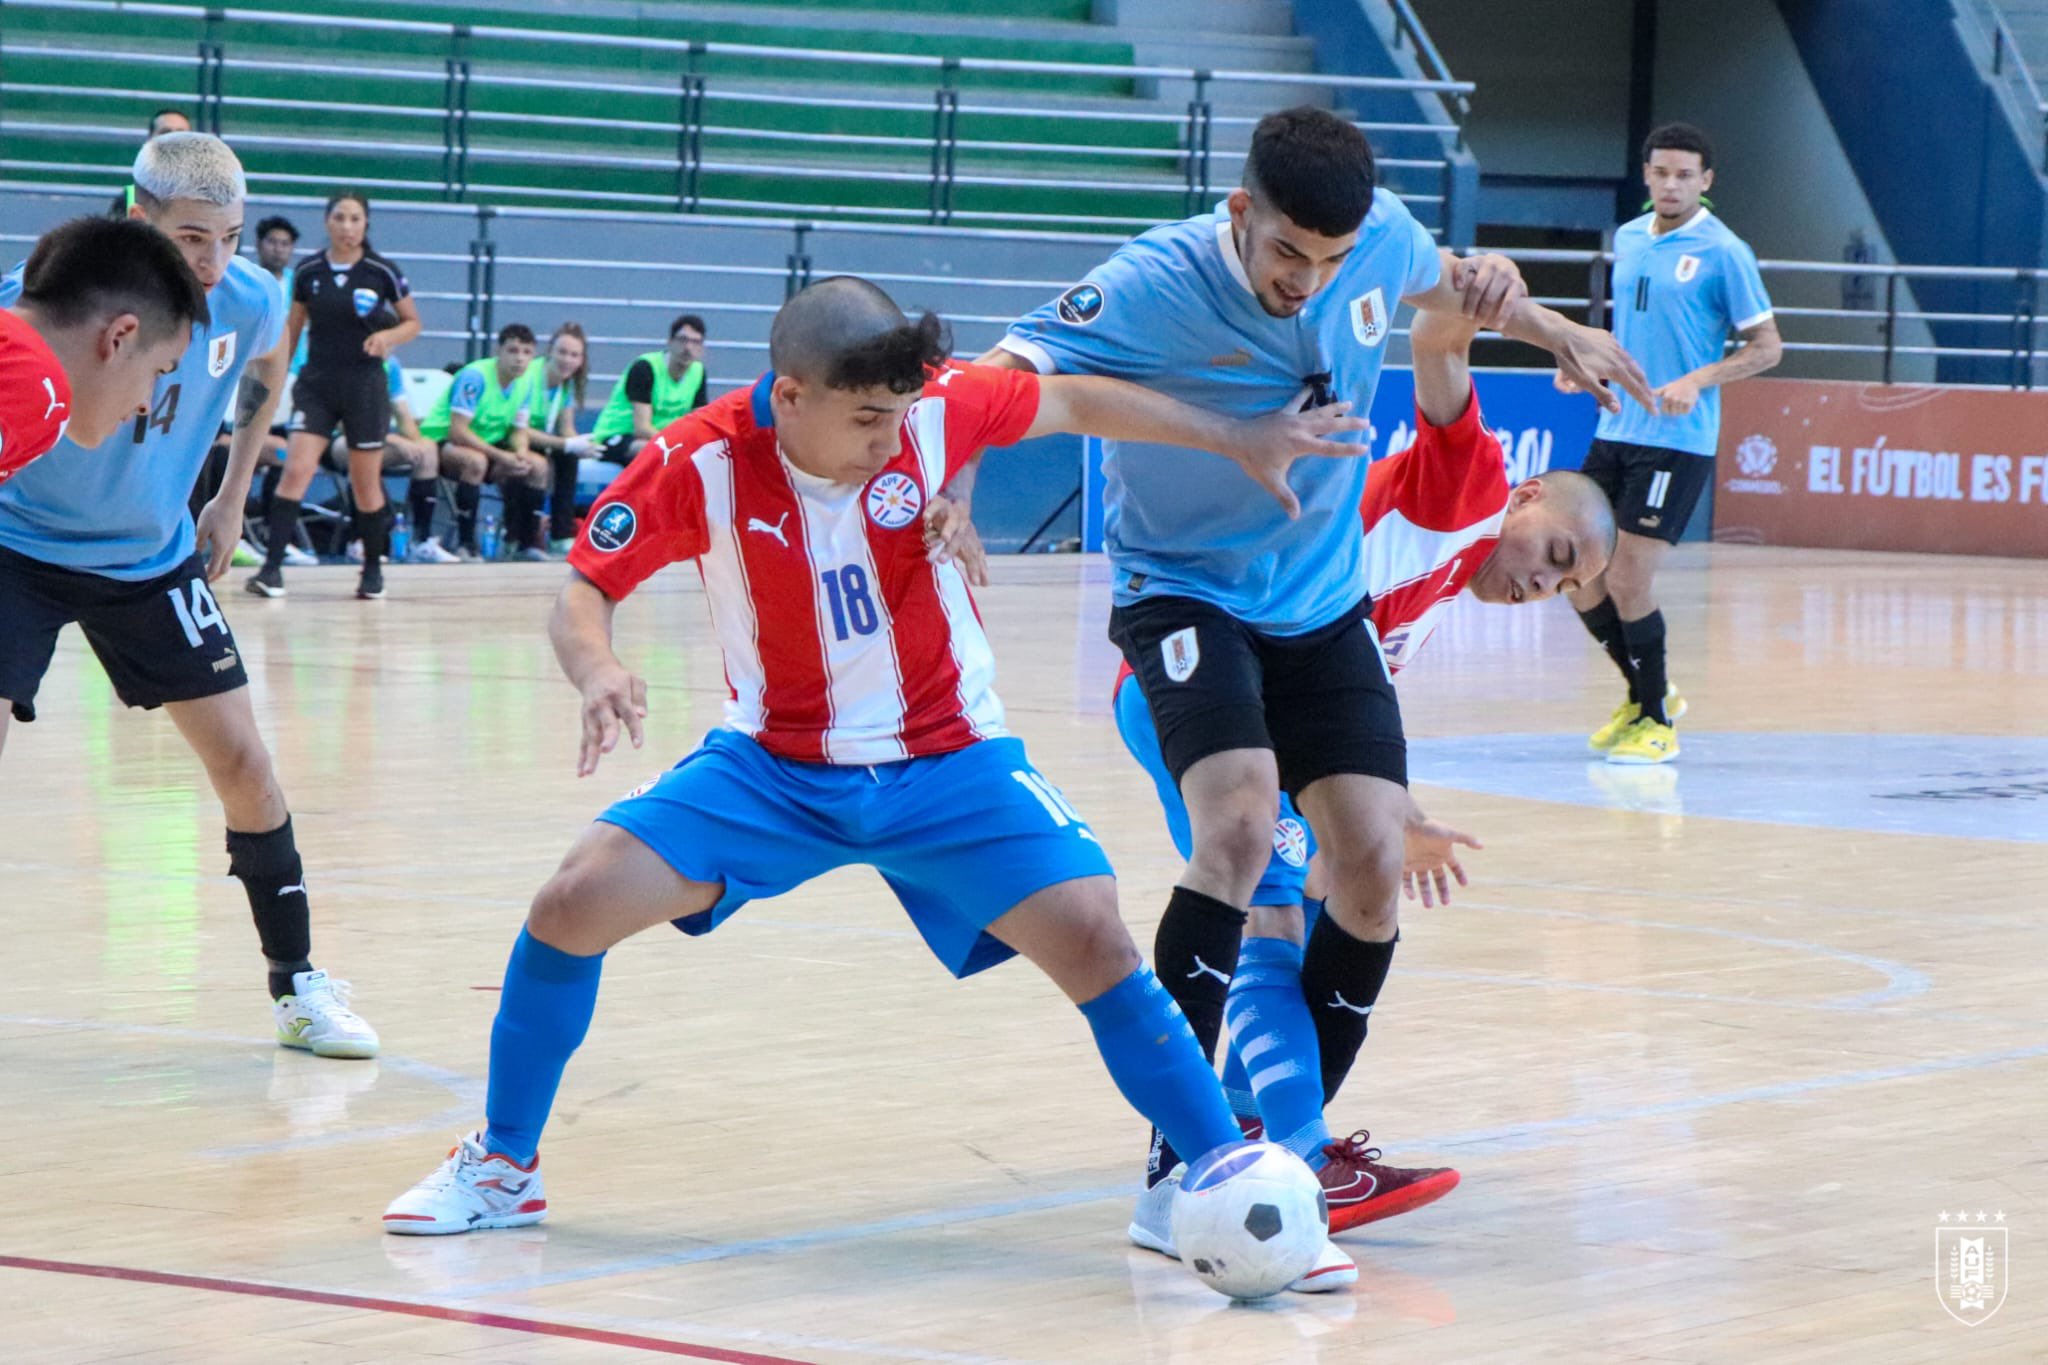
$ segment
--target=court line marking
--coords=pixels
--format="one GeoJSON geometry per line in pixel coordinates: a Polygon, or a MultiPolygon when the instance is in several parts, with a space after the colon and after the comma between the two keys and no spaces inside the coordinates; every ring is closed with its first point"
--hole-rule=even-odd
{"type": "Polygon", "coordinates": [[[548,1336],[736,1365],[810,1365],[794,1358],[747,1352],[676,1340],[419,1301],[358,1295],[261,1281],[190,1275],[125,1267],[0,1255],[0,1268],[85,1277],[324,1305],[414,1317],[539,1336],[548,1336]]]}

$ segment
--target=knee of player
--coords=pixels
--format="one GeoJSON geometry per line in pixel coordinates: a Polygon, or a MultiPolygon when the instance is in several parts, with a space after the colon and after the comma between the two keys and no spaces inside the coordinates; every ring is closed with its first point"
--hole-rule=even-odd
{"type": "Polygon", "coordinates": [[[1329,898],[1362,905],[1375,914],[1382,904],[1388,917],[1395,913],[1404,858],[1402,830],[1398,826],[1371,831],[1366,837],[1349,842],[1343,849],[1326,847],[1318,852],[1324,862],[1329,898]]]}
{"type": "Polygon", "coordinates": [[[237,736],[204,756],[207,769],[220,793],[226,797],[247,800],[259,799],[276,788],[273,764],[269,752],[253,729],[248,734],[237,736]]]}
{"type": "Polygon", "coordinates": [[[1269,805],[1252,796],[1234,796],[1218,809],[1204,813],[1194,830],[1195,862],[1216,862],[1236,874],[1256,877],[1263,872],[1272,854],[1276,805],[1269,805]]]}
{"type": "Polygon", "coordinates": [[[572,858],[562,866],[534,896],[527,919],[527,929],[536,938],[552,947],[573,952],[590,951],[581,945],[591,916],[593,878],[589,870],[572,858]]]}

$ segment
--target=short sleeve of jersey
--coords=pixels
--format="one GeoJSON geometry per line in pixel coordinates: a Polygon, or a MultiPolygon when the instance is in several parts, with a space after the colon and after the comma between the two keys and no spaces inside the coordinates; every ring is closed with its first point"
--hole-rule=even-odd
{"type": "Polygon", "coordinates": [[[1402,293],[1404,298],[1425,292],[1435,287],[1441,278],[1442,272],[1441,256],[1436,242],[1427,229],[1410,214],[1403,212],[1404,223],[1410,238],[1410,265],[1402,293]]]}
{"type": "Polygon", "coordinates": [[[950,377],[941,390],[946,399],[946,462],[948,479],[988,446],[1007,446],[1019,441],[1037,418],[1040,398],[1040,380],[1038,375],[999,367],[970,365],[949,368],[950,377]]]}
{"type": "Polygon", "coordinates": [[[309,304],[311,296],[310,286],[313,272],[295,267],[290,297],[288,303],[309,304]]]}
{"type": "Polygon", "coordinates": [[[703,484],[689,453],[718,438],[700,423],[686,417],[664,429],[599,497],[569,555],[570,565],[614,601],[621,600],[646,579],[669,564],[698,557],[709,547],[703,484]]]}
{"type": "Polygon", "coordinates": [[[1739,332],[1759,325],[1773,316],[1773,307],[1761,279],[1755,255],[1748,245],[1738,239],[1732,239],[1724,246],[1719,274],[1727,314],[1731,328],[1739,332]]]}
{"type": "Polygon", "coordinates": [[[452,414],[474,417],[484,396],[485,381],[481,371],[465,368],[456,377],[450,390],[449,407],[452,414]]]}
{"type": "Polygon", "coordinates": [[[261,318],[255,333],[251,338],[252,348],[251,357],[267,355],[279,345],[285,333],[290,301],[285,298],[281,281],[249,262],[249,273],[253,275],[263,303],[261,318]]]}
{"type": "Polygon", "coordinates": [[[634,361],[624,376],[625,393],[629,402],[651,404],[654,400],[654,372],[651,364],[643,358],[634,361]]]}
{"type": "Polygon", "coordinates": [[[387,393],[390,400],[397,401],[406,399],[406,391],[404,371],[395,359],[387,358],[385,366],[387,382],[387,393]]]}
{"type": "Polygon", "coordinates": [[[1170,332],[1183,308],[1195,306],[1194,289],[1181,278],[1172,257],[1155,245],[1140,239],[1126,244],[1069,290],[1016,321],[999,345],[1029,361],[1041,373],[1074,373],[1140,379],[1156,373],[1164,363],[1159,337],[1170,332]]]}

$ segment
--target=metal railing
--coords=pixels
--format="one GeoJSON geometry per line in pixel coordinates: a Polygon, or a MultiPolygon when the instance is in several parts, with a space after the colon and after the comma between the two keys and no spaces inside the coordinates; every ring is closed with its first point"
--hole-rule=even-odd
{"type": "MultiPolygon", "coordinates": [[[[143,106],[182,97],[165,82],[189,78],[197,127],[231,137],[252,156],[251,181],[285,190],[365,183],[345,166],[275,168],[260,161],[352,158],[408,170],[370,178],[372,189],[423,189],[447,202],[569,202],[687,212],[760,211],[931,223],[1071,224],[1124,229],[1204,207],[1235,177],[1232,149],[1255,119],[1218,110],[1214,95],[1225,87],[1314,86],[1340,97],[1370,92],[1436,95],[1429,114],[1359,121],[1368,137],[1404,139],[1426,154],[1386,156],[1379,162],[1408,201],[1445,210],[1456,189],[1449,150],[1460,142],[1471,82],[1157,66],[917,55],[642,37],[110,0],[0,0],[0,130],[11,139],[69,140],[133,148],[136,121],[23,114],[19,105],[90,99],[143,106]],[[120,46],[5,32],[11,11],[190,21],[190,46],[120,46]],[[256,28],[382,34],[437,54],[336,62],[270,42],[259,56],[229,49],[256,28]],[[1128,85],[1127,107],[1087,107],[1028,89],[1004,92],[975,80],[1024,77],[1128,85]],[[658,77],[616,70],[587,77],[554,73],[576,52],[674,64],[658,77]],[[114,64],[136,75],[119,89],[67,81],[63,73],[87,62],[114,64]],[[770,126],[805,112],[869,121],[865,132],[770,126]],[[801,79],[773,84],[713,67],[767,60],[801,79]],[[318,126],[330,116],[394,127],[390,135],[337,136],[318,126]],[[858,94],[827,91],[815,81],[883,79],[898,83],[858,94]],[[296,74],[315,89],[344,85],[336,101],[276,89],[296,74]],[[1058,209],[988,203],[998,193],[1040,193],[1058,209]],[[818,187],[798,205],[762,192],[774,183],[818,187]],[[1021,119],[1050,136],[1006,137],[1001,124],[1021,119]],[[603,103],[586,112],[561,112],[563,101],[596,97],[603,103]],[[349,98],[382,86],[394,99],[349,98]],[[315,125],[307,132],[277,130],[290,120],[315,125]],[[480,45],[517,56],[479,56],[480,45]],[[901,82],[928,81],[923,96],[901,82]]],[[[0,160],[0,172],[45,175],[68,162],[16,153],[0,160]]],[[[69,167],[71,175],[125,177],[125,160],[69,167]]]]}
{"type": "MultiPolygon", "coordinates": [[[[2045,272],[2029,268],[1758,260],[1764,280],[1877,280],[1883,284],[1871,307],[1827,307],[1773,302],[1786,352],[1875,357],[1880,383],[1894,383],[1903,357],[1983,361],[1994,367],[2004,362],[2003,386],[2023,390],[2035,387],[2037,365],[2048,358],[2048,341],[2039,330],[2048,323],[2040,290],[2045,272]],[[2006,307],[1978,310],[1920,308],[1902,294],[1917,282],[2009,289],[2006,307]],[[1913,344],[1901,338],[1902,323],[2003,329],[2003,345],[1913,344]],[[1799,335],[1807,324],[1825,320],[1868,323],[1874,331],[1870,341],[1827,339],[1799,335]]],[[[1499,252],[1523,264],[1578,264],[1587,267],[1586,294],[1540,298],[1546,306],[1581,314],[1591,326],[1611,326],[1609,275],[1615,257],[1611,251],[1509,248],[1499,252]]]]}

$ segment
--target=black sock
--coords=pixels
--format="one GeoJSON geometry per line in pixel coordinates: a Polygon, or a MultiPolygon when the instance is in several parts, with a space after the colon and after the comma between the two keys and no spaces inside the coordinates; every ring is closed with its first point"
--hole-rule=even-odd
{"type": "Polygon", "coordinates": [[[413,523],[411,535],[414,544],[423,544],[432,537],[438,501],[438,480],[430,478],[413,478],[408,489],[408,502],[413,523]]]}
{"type": "Polygon", "coordinates": [[[284,472],[282,464],[265,468],[261,490],[261,506],[266,516],[284,472]]]}
{"type": "Polygon", "coordinates": [[[549,536],[552,541],[572,538],[575,533],[575,505],[580,459],[564,450],[551,453],[551,481],[549,511],[549,536]]]}
{"type": "Polygon", "coordinates": [[[1665,642],[1666,638],[1665,623],[1660,611],[1655,610],[1637,621],[1622,622],[1621,629],[1636,672],[1635,695],[1644,715],[1662,723],[1669,723],[1664,709],[1668,680],[1665,642]]]}
{"type": "Polygon", "coordinates": [[[1591,635],[1602,647],[1621,672],[1629,687],[1631,696],[1635,696],[1636,676],[1618,612],[1611,597],[1606,597],[1592,609],[1580,612],[1579,617],[1591,635]]]}
{"type": "Polygon", "coordinates": [[[503,491],[506,520],[506,536],[509,544],[516,549],[530,548],[535,542],[539,521],[542,492],[522,480],[513,480],[505,484],[503,491]]]}
{"type": "MultiPolygon", "coordinates": [[[[1154,970],[1171,997],[1180,1005],[1203,1051],[1212,1061],[1222,1030],[1226,994],[1239,957],[1247,913],[1208,895],[1176,886],[1159,926],[1154,945],[1154,970]]],[[[1155,1128],[1147,1168],[1147,1188],[1165,1178],[1182,1158],[1155,1128]]]]}
{"type": "Polygon", "coordinates": [[[1369,1016],[1386,981],[1399,935],[1387,942],[1360,941],[1338,926],[1327,912],[1318,919],[1305,948],[1301,986],[1316,1023],[1325,1103],[1330,1103],[1345,1080],[1367,1035],[1369,1016]]]}
{"type": "Polygon", "coordinates": [[[277,496],[272,499],[267,519],[268,538],[263,572],[270,575],[281,571],[286,550],[295,535],[302,504],[297,500],[277,496]]]}
{"type": "Polygon", "coordinates": [[[279,828],[265,833],[226,832],[226,845],[230,858],[230,873],[243,882],[269,971],[268,986],[272,999],[293,993],[292,974],[310,970],[310,915],[302,863],[295,844],[290,816],[279,828]]]}
{"type": "Polygon", "coordinates": [[[477,551],[477,519],[482,490],[480,485],[459,483],[456,489],[456,518],[458,547],[477,551]]]}
{"type": "Polygon", "coordinates": [[[363,546],[363,566],[365,573],[380,566],[386,553],[388,532],[394,513],[388,503],[372,512],[357,511],[354,516],[355,531],[363,546]]]}

